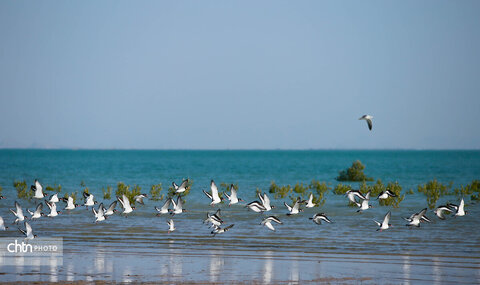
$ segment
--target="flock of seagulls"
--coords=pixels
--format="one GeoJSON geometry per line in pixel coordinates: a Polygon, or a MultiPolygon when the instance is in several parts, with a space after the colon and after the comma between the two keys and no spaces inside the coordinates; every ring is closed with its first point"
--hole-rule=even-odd
{"type": "MultiPolygon", "coordinates": [[[[44,216],[52,218],[56,217],[62,212],[57,210],[57,204],[61,201],[67,203],[63,210],[70,211],[80,206],[74,203],[74,199],[70,196],[66,198],[59,198],[57,193],[37,204],[35,211],[26,210],[31,217],[25,216],[23,209],[17,201],[14,202],[15,209],[9,209],[15,217],[13,224],[24,223],[25,229],[18,229],[24,234],[26,239],[32,239],[36,237],[33,233],[31,225],[26,220],[37,220],[44,216]],[[49,214],[43,213],[43,202],[49,207],[49,214]]],[[[135,210],[127,196],[124,194],[106,208],[102,202],[95,209],[96,202],[93,194],[83,192],[85,209],[91,208],[94,218],[94,223],[104,222],[109,216],[116,214],[117,201],[121,204],[123,210],[121,214],[126,217],[135,210]]],[[[158,216],[170,214],[171,218],[167,222],[169,234],[176,230],[173,217],[187,211],[183,208],[183,200],[181,194],[187,190],[187,182],[185,179],[180,186],[173,183],[177,196],[176,200],[168,197],[161,208],[155,207],[158,216]]],[[[212,236],[224,233],[232,228],[234,224],[223,226],[224,222],[221,216],[221,210],[219,209],[214,213],[206,213],[206,218],[202,223],[210,225],[212,236]]],[[[363,212],[373,207],[369,204],[371,192],[364,194],[357,190],[350,190],[345,193],[347,200],[359,208],[357,212],[363,212]]],[[[456,216],[466,216],[465,205],[463,197],[458,205],[449,203],[438,207],[433,211],[439,219],[444,220],[446,214],[452,213],[456,216]]],[[[254,212],[261,213],[270,212],[274,207],[271,203],[270,199],[266,193],[257,193],[258,199],[243,206],[254,212]]],[[[284,201],[287,216],[296,215],[302,212],[302,204],[307,208],[314,208],[313,194],[310,194],[308,200],[297,198],[291,206],[284,201]]],[[[432,222],[426,215],[427,207],[405,219],[408,222],[406,226],[420,227],[421,222],[432,222]]],[[[210,193],[204,190],[202,191],[208,198],[212,207],[223,200],[214,181],[210,182],[210,193]]],[[[276,231],[273,223],[280,225],[284,224],[277,216],[271,215],[262,220],[260,224],[269,230],[276,231]]],[[[237,197],[237,191],[232,184],[230,188],[230,194],[223,192],[229,201],[228,207],[245,201],[237,197]]],[[[390,228],[391,212],[385,214],[382,222],[372,220],[378,227],[377,231],[382,231],[390,228]]],[[[37,179],[31,187],[36,199],[43,199],[47,196],[37,179]]],[[[315,224],[332,223],[325,213],[317,213],[310,218],[315,224]]],[[[386,199],[397,196],[388,190],[377,195],[377,200],[386,199]]],[[[143,199],[148,197],[145,193],[133,197],[136,202],[144,204],[143,199]]],[[[4,219],[0,216],[0,230],[7,230],[4,219]]]]}

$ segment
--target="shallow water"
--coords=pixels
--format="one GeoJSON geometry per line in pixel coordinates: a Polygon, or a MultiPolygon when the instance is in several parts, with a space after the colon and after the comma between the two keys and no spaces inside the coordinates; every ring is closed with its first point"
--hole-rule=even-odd
{"type": "MultiPolygon", "coordinates": [[[[277,207],[267,214],[277,215],[285,223],[272,232],[259,225],[263,215],[248,211],[240,205],[229,207],[221,204],[222,217],[226,224],[236,224],[231,230],[213,238],[207,226],[202,224],[206,212],[215,210],[201,191],[209,188],[210,178],[217,182],[238,183],[240,197],[248,201],[254,200],[256,186],[266,191],[273,180],[278,184],[310,183],[311,178],[336,185],[335,178],[339,171],[349,166],[353,160],[360,159],[366,166],[366,175],[385,181],[398,181],[406,190],[435,178],[444,183],[452,181],[457,185],[469,183],[480,175],[480,151],[76,151],[0,150],[0,185],[8,199],[0,200],[0,215],[10,224],[14,218],[7,208],[12,208],[16,193],[12,186],[14,180],[26,180],[30,185],[36,177],[45,185],[61,184],[64,192],[80,191],[79,183],[83,180],[98,201],[102,201],[101,188],[122,181],[128,184],[139,184],[147,194],[151,184],[163,183],[163,194],[173,180],[178,182],[189,176],[194,182],[191,193],[186,197],[185,208],[189,211],[173,217],[177,230],[169,235],[165,216],[157,217],[153,208],[164,203],[148,200],[127,218],[116,215],[99,224],[94,224],[93,214],[81,207],[55,218],[42,218],[31,223],[35,234],[46,237],[63,237],[64,245],[63,266],[54,263],[49,266],[27,267],[21,265],[0,267],[0,281],[52,281],[75,280],[152,281],[201,281],[212,282],[253,281],[261,283],[275,283],[280,281],[361,283],[419,283],[478,283],[480,276],[480,228],[476,218],[480,213],[480,206],[467,200],[467,216],[440,221],[429,211],[432,224],[424,224],[419,228],[406,228],[403,218],[426,207],[426,198],[417,193],[407,196],[398,209],[380,206],[372,199],[373,208],[363,213],[356,213],[356,209],[348,207],[345,197],[328,194],[326,204],[321,208],[308,209],[296,216],[287,216],[282,199],[271,201],[277,207]],[[391,209],[393,228],[378,233],[372,219],[380,220],[391,209]],[[315,225],[308,218],[316,212],[325,212],[334,223],[315,225]]],[[[0,232],[0,237],[22,237],[14,226],[5,232],[0,232]]],[[[35,203],[19,200],[23,207],[33,209],[35,203]]],[[[456,196],[443,197],[439,203],[449,200],[458,204],[456,196]]]]}

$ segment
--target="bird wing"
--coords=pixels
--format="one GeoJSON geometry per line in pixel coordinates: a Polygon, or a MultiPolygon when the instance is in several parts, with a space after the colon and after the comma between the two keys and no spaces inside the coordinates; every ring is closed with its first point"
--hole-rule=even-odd
{"type": "Polygon", "coordinates": [[[270,205],[270,200],[266,193],[264,193],[263,196],[263,204],[266,205],[270,205]]]}
{"type": "Polygon", "coordinates": [[[113,211],[115,208],[117,204],[117,201],[113,201],[110,205],[107,211],[113,211]]]}
{"type": "Polygon", "coordinates": [[[186,189],[188,182],[188,178],[187,180],[183,180],[181,184],[178,188],[181,189],[186,189]]]}
{"type": "Polygon", "coordinates": [[[263,206],[264,204],[265,206],[265,201],[263,196],[262,193],[258,193],[257,195],[259,198],[263,206]]]}
{"type": "Polygon", "coordinates": [[[382,227],[388,227],[390,218],[391,216],[391,212],[389,211],[385,216],[383,221],[382,223],[382,227]]]}
{"type": "Polygon", "coordinates": [[[17,201],[15,201],[16,213],[17,216],[21,216],[23,215],[23,211],[21,207],[17,201]]]}
{"type": "Polygon", "coordinates": [[[202,190],[205,195],[210,199],[213,200],[212,195],[207,192],[204,190],[202,190]]]}
{"type": "Polygon", "coordinates": [[[271,223],[272,222],[268,221],[266,223],[265,221],[265,226],[269,229],[273,231],[275,231],[275,229],[271,223]]]}
{"type": "Polygon", "coordinates": [[[212,179],[211,184],[211,188],[212,198],[213,196],[215,200],[219,200],[218,189],[214,181],[212,179]]]}
{"type": "Polygon", "coordinates": [[[170,204],[170,199],[167,199],[164,204],[161,208],[162,211],[168,210],[168,208],[170,204]]]}
{"type": "Polygon", "coordinates": [[[43,208],[43,204],[41,203],[39,203],[36,208],[36,211],[34,212],[40,213],[41,212],[43,208]]]}
{"type": "Polygon", "coordinates": [[[26,231],[26,235],[27,237],[31,235],[32,235],[32,229],[28,222],[25,222],[26,231]]]}
{"type": "Polygon", "coordinates": [[[284,205],[287,207],[288,211],[292,212],[290,211],[292,211],[292,207],[290,206],[285,202],[284,201],[284,205]]]}
{"type": "Polygon", "coordinates": [[[366,119],[368,126],[369,130],[372,130],[372,123],[371,119],[366,119]]]}
{"type": "Polygon", "coordinates": [[[172,186],[173,186],[175,190],[176,190],[180,187],[174,182],[172,182],[172,186]]]}

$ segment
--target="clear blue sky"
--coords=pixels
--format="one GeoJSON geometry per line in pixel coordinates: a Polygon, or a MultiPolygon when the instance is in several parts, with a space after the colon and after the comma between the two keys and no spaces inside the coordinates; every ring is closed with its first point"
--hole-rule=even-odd
{"type": "Polygon", "coordinates": [[[404,148],[480,148],[480,1],[0,1],[0,147],[215,149],[404,148]],[[374,126],[371,132],[359,117],[367,113],[374,116],[374,126]]]}

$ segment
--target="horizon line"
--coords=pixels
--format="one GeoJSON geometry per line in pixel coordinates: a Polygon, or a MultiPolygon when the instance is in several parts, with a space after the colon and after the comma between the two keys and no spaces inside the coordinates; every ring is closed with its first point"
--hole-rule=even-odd
{"type": "Polygon", "coordinates": [[[90,150],[95,151],[99,150],[108,151],[122,150],[127,151],[480,151],[480,148],[114,148],[92,148],[70,147],[38,147],[40,148],[32,147],[0,147],[0,150],[70,150],[75,151],[90,150]]]}

